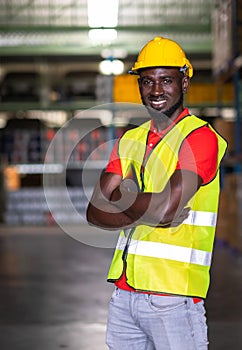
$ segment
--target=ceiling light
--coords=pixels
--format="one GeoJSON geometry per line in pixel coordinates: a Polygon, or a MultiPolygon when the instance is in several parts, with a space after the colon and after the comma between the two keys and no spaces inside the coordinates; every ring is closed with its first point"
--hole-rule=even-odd
{"type": "Polygon", "coordinates": [[[111,57],[120,58],[118,59],[123,59],[127,57],[127,50],[126,50],[122,48],[111,48],[113,49],[108,48],[104,48],[101,52],[101,57],[105,59],[107,59],[111,57]]]}
{"type": "Polygon", "coordinates": [[[124,63],[120,60],[116,60],[118,59],[111,60],[107,59],[100,62],[99,67],[100,72],[105,75],[119,75],[123,73],[124,69],[124,63]]]}
{"type": "Polygon", "coordinates": [[[124,63],[120,60],[115,59],[115,60],[112,61],[112,71],[114,75],[119,75],[123,73],[124,69],[124,63]]]}
{"type": "Polygon", "coordinates": [[[89,38],[95,46],[96,45],[105,45],[109,44],[117,38],[117,31],[114,29],[90,29],[88,33],[89,38]]]}
{"type": "Polygon", "coordinates": [[[88,23],[89,27],[93,28],[112,27],[112,28],[117,26],[118,22],[118,14],[119,0],[88,0],[88,23]]]}

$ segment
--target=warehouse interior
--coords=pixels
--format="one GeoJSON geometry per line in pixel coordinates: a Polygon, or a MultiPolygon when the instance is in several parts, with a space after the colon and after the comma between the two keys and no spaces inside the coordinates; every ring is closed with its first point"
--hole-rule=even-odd
{"type": "Polygon", "coordinates": [[[241,300],[242,286],[242,154],[241,150],[242,74],[242,1],[238,0],[62,0],[0,0],[0,235],[0,348],[4,350],[51,350],[63,348],[74,350],[105,350],[105,331],[108,303],[113,287],[105,281],[118,233],[95,229],[87,225],[85,217],[86,207],[94,186],[109,157],[114,142],[125,130],[139,124],[146,118],[137,87],[137,77],[128,73],[143,45],[157,35],[167,37],[179,42],[195,69],[185,103],[192,113],[209,122],[228,141],[228,147],[221,169],[221,193],[209,294],[206,300],[210,341],[210,350],[241,349],[242,304],[241,300]]]}

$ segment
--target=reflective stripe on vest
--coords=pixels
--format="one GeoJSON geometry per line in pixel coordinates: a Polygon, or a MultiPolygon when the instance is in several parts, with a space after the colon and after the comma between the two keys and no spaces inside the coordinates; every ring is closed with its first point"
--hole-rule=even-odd
{"type": "MultiPolygon", "coordinates": [[[[131,239],[128,250],[128,254],[133,254],[150,257],[157,258],[167,259],[181,262],[195,264],[205,266],[210,266],[211,263],[212,253],[196,249],[189,248],[185,247],[155,242],[135,240],[131,239]]],[[[117,249],[124,250],[126,244],[127,238],[125,237],[119,237],[117,245],[117,249]]]]}
{"type": "Polygon", "coordinates": [[[197,211],[191,211],[190,210],[189,215],[183,222],[183,224],[185,224],[197,226],[215,227],[216,225],[217,217],[217,213],[213,212],[197,211]]]}

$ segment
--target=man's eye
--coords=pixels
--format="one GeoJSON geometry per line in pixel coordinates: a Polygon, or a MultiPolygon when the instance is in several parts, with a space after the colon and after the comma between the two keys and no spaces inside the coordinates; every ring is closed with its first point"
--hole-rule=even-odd
{"type": "Polygon", "coordinates": [[[148,79],[145,79],[142,81],[143,85],[148,86],[150,86],[154,83],[152,81],[148,79]]]}
{"type": "Polygon", "coordinates": [[[168,78],[167,78],[163,80],[163,84],[168,84],[172,83],[172,79],[168,78]]]}

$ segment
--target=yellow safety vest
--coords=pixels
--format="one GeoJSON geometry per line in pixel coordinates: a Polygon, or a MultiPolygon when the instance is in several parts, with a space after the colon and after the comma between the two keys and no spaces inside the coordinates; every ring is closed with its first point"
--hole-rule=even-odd
{"type": "Polygon", "coordinates": [[[150,121],[134,129],[127,131],[120,140],[118,149],[124,178],[129,171],[131,164],[135,170],[141,192],[161,192],[177,166],[179,150],[183,142],[186,142],[186,137],[193,131],[206,125],[216,133],[218,140],[218,158],[216,175],[212,181],[200,188],[187,204],[191,209],[189,216],[182,224],[177,227],[169,228],[153,227],[146,225],[139,225],[127,232],[121,231],[108,275],[108,281],[114,282],[122,276],[125,261],[126,269],[127,283],[136,290],[141,291],[172,294],[205,298],[209,287],[209,273],[211,262],[217,215],[220,188],[219,173],[219,166],[227,147],[227,143],[209,124],[194,116],[186,116],[171,128],[163,137],[149,154],[148,159],[144,162],[148,135],[150,128],[150,121]]]}

